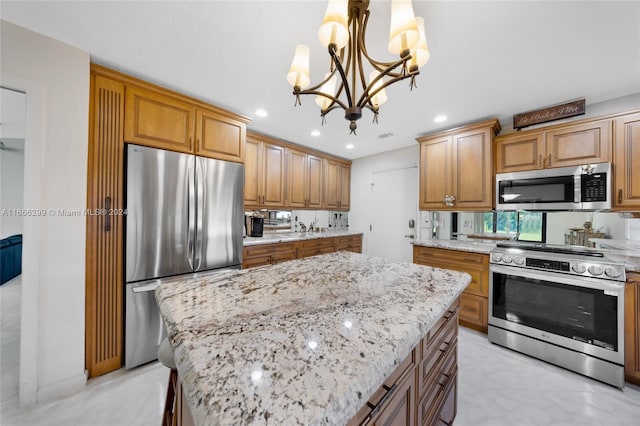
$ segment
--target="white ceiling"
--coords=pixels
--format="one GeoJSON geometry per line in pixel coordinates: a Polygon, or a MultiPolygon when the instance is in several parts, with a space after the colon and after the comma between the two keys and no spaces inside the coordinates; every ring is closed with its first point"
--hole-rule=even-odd
{"type": "MultiPolygon", "coordinates": [[[[584,97],[589,104],[640,92],[640,2],[586,1],[473,2],[413,0],[416,16],[424,16],[431,58],[417,79],[418,89],[410,93],[407,80],[387,88],[389,101],[381,107],[378,125],[371,124],[372,115],[366,110],[358,124],[358,136],[350,135],[341,110],[331,112],[323,128],[314,97],[302,97],[302,107],[296,107],[286,75],[297,43],[310,45],[312,82],[318,82],[328,65],[328,55],[316,37],[327,1],[222,1],[64,2],[1,1],[1,18],[88,51],[94,61],[157,83],[253,118],[248,128],[348,158],[356,158],[414,144],[419,135],[494,116],[508,124],[513,114],[584,97]],[[437,114],[447,114],[448,122],[437,124],[432,121],[437,114]],[[256,108],[264,108],[270,113],[267,118],[255,117],[256,108]],[[378,140],[378,135],[392,131],[393,137],[378,140]],[[312,129],[321,129],[321,137],[309,136],[312,129]],[[349,142],[356,146],[349,152],[343,147],[349,142]]],[[[394,59],[386,50],[388,34],[390,1],[373,1],[367,42],[370,55],[383,60],[394,59]]]]}

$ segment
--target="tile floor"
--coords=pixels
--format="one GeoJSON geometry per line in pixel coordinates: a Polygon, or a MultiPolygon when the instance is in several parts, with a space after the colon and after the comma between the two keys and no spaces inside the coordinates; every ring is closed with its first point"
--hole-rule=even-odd
{"type": "MultiPolygon", "coordinates": [[[[640,387],[629,385],[623,391],[501,347],[489,343],[485,335],[461,327],[459,337],[459,378],[458,411],[454,426],[495,426],[562,425],[640,426],[640,387]]],[[[0,426],[34,425],[149,426],[160,425],[169,370],[156,362],[128,371],[122,369],[90,381],[84,390],[70,397],[26,407],[17,407],[17,397],[14,393],[7,398],[3,395],[0,408],[0,426]]],[[[16,356],[8,355],[6,360],[14,362],[14,366],[5,363],[5,355],[16,351],[15,327],[19,327],[19,317],[11,313],[11,304],[5,303],[19,291],[19,284],[9,283],[0,288],[2,323],[0,342],[2,349],[1,377],[3,394],[5,389],[17,388],[17,377],[11,371],[17,369],[16,356]]]]}

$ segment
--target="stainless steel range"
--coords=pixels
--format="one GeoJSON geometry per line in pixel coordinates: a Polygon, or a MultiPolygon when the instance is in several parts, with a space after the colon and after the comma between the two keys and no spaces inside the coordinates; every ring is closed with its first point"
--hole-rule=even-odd
{"type": "Polygon", "coordinates": [[[601,252],[569,246],[558,246],[535,244],[501,243],[491,252],[488,337],[490,341],[588,376],[620,388],[624,387],[624,287],[625,275],[624,266],[610,261],[601,252]]]}

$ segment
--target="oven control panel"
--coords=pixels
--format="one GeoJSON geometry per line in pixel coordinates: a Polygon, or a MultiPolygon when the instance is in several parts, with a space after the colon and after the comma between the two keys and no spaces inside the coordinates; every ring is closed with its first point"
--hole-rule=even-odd
{"type": "Polygon", "coordinates": [[[492,252],[490,259],[492,264],[498,264],[521,268],[543,270],[588,277],[620,281],[624,281],[625,277],[624,266],[616,264],[611,264],[595,261],[591,258],[583,260],[575,256],[560,256],[556,255],[550,256],[540,255],[540,253],[533,253],[501,251],[503,252],[492,252]]]}

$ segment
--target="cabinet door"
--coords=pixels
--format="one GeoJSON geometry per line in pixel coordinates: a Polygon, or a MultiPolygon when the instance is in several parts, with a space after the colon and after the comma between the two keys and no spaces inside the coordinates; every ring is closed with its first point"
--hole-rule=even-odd
{"type": "Polygon", "coordinates": [[[244,162],[244,156],[246,132],[245,124],[239,121],[235,120],[213,111],[198,109],[196,112],[196,154],[225,161],[244,162]]]}
{"type": "MultiPolygon", "coordinates": [[[[91,216],[86,217],[86,291],[85,364],[90,378],[94,377],[119,369],[122,365],[123,342],[122,338],[123,322],[123,300],[122,296],[123,280],[123,240],[123,216],[91,216]]],[[[123,209],[123,159],[124,153],[123,124],[125,100],[125,84],[92,74],[90,105],[90,126],[87,179],[87,206],[88,210],[101,209],[123,209]]]]}
{"type": "Polygon", "coordinates": [[[627,272],[627,281],[625,289],[624,335],[625,337],[625,379],[629,382],[640,385],[640,274],[627,272]]]}
{"type": "Polygon", "coordinates": [[[261,181],[260,177],[261,175],[260,164],[262,144],[258,141],[248,138],[247,139],[245,145],[245,176],[244,199],[245,208],[248,207],[259,206],[261,201],[261,181]]]}
{"type": "Polygon", "coordinates": [[[621,117],[615,120],[614,154],[613,163],[614,182],[613,205],[616,210],[640,210],[640,113],[636,113],[621,117]]]}
{"type": "Polygon", "coordinates": [[[496,173],[508,173],[512,172],[539,169],[543,168],[544,146],[544,136],[543,132],[530,134],[510,136],[507,138],[496,141],[496,173]]]}
{"type": "Polygon", "coordinates": [[[453,163],[452,168],[453,188],[451,194],[455,197],[453,210],[462,209],[491,210],[493,202],[493,197],[492,140],[490,130],[481,129],[454,135],[452,142],[452,155],[453,163]]]}
{"type": "Polygon", "coordinates": [[[148,90],[127,86],[126,90],[125,127],[124,137],[126,142],[130,142],[153,147],[188,153],[193,153],[193,144],[195,108],[185,103],[159,93],[148,90]]]}
{"type": "Polygon", "coordinates": [[[338,209],[340,200],[339,196],[341,181],[341,172],[340,165],[338,162],[331,160],[325,160],[325,207],[328,209],[338,209]]]}
{"type": "Polygon", "coordinates": [[[322,207],[323,185],[322,163],[322,159],[318,157],[310,155],[307,155],[307,187],[305,188],[307,193],[307,207],[318,209],[322,207]]]}
{"type": "Polygon", "coordinates": [[[600,121],[565,127],[555,130],[545,132],[545,155],[545,167],[550,168],[578,165],[589,163],[609,162],[611,158],[611,122],[607,120],[600,121]]]}
{"type": "Polygon", "coordinates": [[[339,208],[343,210],[350,210],[350,165],[346,165],[342,164],[340,167],[340,177],[339,200],[339,208]]]}
{"type": "Polygon", "coordinates": [[[284,207],[285,166],[285,151],[283,147],[275,145],[264,143],[262,149],[262,157],[261,161],[262,165],[262,205],[266,207],[284,207]]]}
{"type": "Polygon", "coordinates": [[[291,207],[306,208],[307,195],[305,189],[307,185],[307,155],[302,152],[294,150],[288,150],[288,204],[291,207]]]}
{"type": "Polygon", "coordinates": [[[419,184],[420,188],[420,210],[439,210],[446,209],[444,202],[444,196],[450,195],[451,183],[451,137],[442,138],[421,143],[420,178],[419,184]]]}
{"type": "Polygon", "coordinates": [[[488,298],[465,293],[460,295],[460,307],[459,316],[460,324],[473,329],[487,333],[488,321],[488,298]]]}

